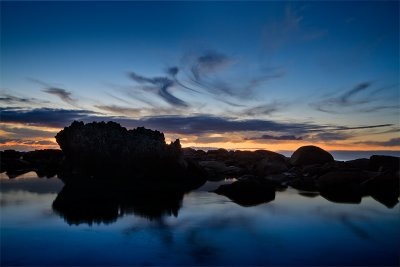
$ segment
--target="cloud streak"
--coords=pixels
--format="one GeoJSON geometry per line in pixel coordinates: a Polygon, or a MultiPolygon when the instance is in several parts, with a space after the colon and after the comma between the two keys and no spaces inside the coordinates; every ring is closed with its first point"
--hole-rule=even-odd
{"type": "Polygon", "coordinates": [[[62,128],[69,124],[75,120],[83,120],[87,121],[89,118],[95,114],[94,112],[85,110],[73,110],[59,109],[43,108],[28,110],[20,108],[0,108],[2,122],[7,123],[22,123],[30,125],[55,127],[62,128]]]}
{"type": "Polygon", "coordinates": [[[389,147],[396,146],[400,146],[400,138],[393,138],[386,141],[364,141],[354,143],[356,144],[362,144],[367,145],[382,146],[389,147]]]}
{"type": "Polygon", "coordinates": [[[337,114],[341,114],[351,112],[361,112],[365,113],[374,112],[385,110],[398,110],[398,105],[389,103],[395,98],[389,96],[385,96],[385,98],[381,99],[376,96],[378,94],[385,94],[387,89],[390,89],[394,86],[385,87],[375,90],[371,92],[373,83],[368,81],[357,84],[357,85],[352,88],[338,95],[320,100],[309,104],[313,108],[319,111],[327,113],[337,114]],[[385,104],[378,103],[383,100],[385,100],[385,104]],[[369,94],[366,93],[369,91],[369,94]]]}
{"type": "Polygon", "coordinates": [[[61,88],[51,87],[52,88],[43,89],[42,91],[52,95],[54,95],[58,97],[63,101],[69,104],[74,105],[77,100],[76,100],[71,97],[72,95],[72,93],[71,92],[61,88]]]}
{"type": "Polygon", "coordinates": [[[297,137],[293,135],[286,135],[278,136],[268,135],[266,134],[259,137],[253,137],[243,139],[245,140],[271,140],[288,141],[294,141],[303,140],[303,138],[301,137],[297,137]]]}
{"type": "Polygon", "coordinates": [[[195,135],[199,136],[209,134],[221,134],[239,132],[269,132],[258,137],[247,138],[250,140],[278,140],[283,141],[309,139],[328,140],[345,140],[354,136],[352,134],[338,131],[392,127],[392,124],[371,125],[359,126],[348,126],[320,125],[312,123],[298,123],[256,119],[239,119],[231,117],[218,117],[210,115],[202,115],[184,116],[180,115],[162,116],[150,116],[137,119],[131,118],[125,118],[118,116],[101,116],[101,114],[86,110],[74,110],[52,109],[47,108],[28,110],[13,108],[0,108],[3,123],[21,123],[29,125],[63,128],[75,120],[87,122],[98,121],[115,121],[129,128],[133,128],[141,126],[162,131],[168,133],[187,135],[195,135]]]}
{"type": "Polygon", "coordinates": [[[154,86],[157,95],[167,102],[173,106],[180,107],[188,107],[188,104],[184,101],[178,98],[171,94],[170,89],[176,84],[174,80],[170,78],[166,77],[157,77],[149,78],[138,74],[134,72],[130,72],[129,77],[136,82],[140,84],[146,84],[154,86]]]}
{"type": "Polygon", "coordinates": [[[95,105],[95,107],[99,109],[104,111],[114,113],[112,114],[122,115],[133,116],[137,116],[141,114],[141,109],[135,108],[126,107],[122,106],[114,105],[95,105]]]}

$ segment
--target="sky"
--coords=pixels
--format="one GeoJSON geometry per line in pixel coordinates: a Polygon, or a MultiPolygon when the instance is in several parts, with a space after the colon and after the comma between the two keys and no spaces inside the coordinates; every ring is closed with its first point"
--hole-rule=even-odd
{"type": "Polygon", "coordinates": [[[129,2],[71,2],[1,1],[0,114],[0,149],[28,150],[58,147],[54,135],[75,120],[87,122],[98,121],[115,121],[128,128],[143,127],[164,131],[167,142],[179,138],[183,147],[243,149],[294,150],[303,145],[313,144],[329,150],[400,150],[399,45],[399,1],[367,1],[223,2],[129,2]]]}

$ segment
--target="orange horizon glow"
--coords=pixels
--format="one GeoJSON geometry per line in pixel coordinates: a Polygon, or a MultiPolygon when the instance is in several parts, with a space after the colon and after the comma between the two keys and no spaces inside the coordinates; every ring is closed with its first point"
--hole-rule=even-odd
{"type": "MultiPolygon", "coordinates": [[[[244,132],[234,132],[230,133],[212,133],[200,136],[171,133],[165,133],[166,144],[178,138],[180,140],[182,147],[207,148],[221,148],[229,150],[247,150],[251,151],[256,150],[285,151],[294,151],[302,146],[313,145],[320,147],[326,150],[359,151],[372,151],[377,150],[396,151],[400,151],[400,146],[369,145],[365,144],[357,143],[363,141],[372,136],[365,135],[361,138],[349,140],[337,141],[333,141],[329,143],[323,141],[291,140],[287,141],[279,140],[244,140],[244,132]],[[201,137],[210,138],[223,138],[221,142],[205,142],[199,141],[201,137]]],[[[60,149],[54,137],[32,136],[26,136],[22,138],[18,138],[8,129],[16,128],[34,130],[55,136],[62,128],[29,125],[17,123],[4,123],[5,127],[0,130],[0,137],[6,139],[11,139],[0,144],[0,150],[13,149],[15,150],[28,151],[40,149],[60,149]],[[41,141],[45,141],[50,144],[40,144],[41,141]]],[[[392,134],[386,134],[380,138],[390,139],[397,136],[392,134]]]]}
{"type": "MultiPolygon", "coordinates": [[[[243,150],[250,151],[259,150],[282,151],[294,151],[302,146],[311,145],[317,146],[329,151],[330,150],[355,151],[372,151],[377,150],[400,151],[400,146],[391,147],[379,146],[353,145],[349,144],[343,145],[331,145],[323,143],[313,142],[315,143],[305,142],[300,142],[274,143],[268,144],[249,141],[243,141],[245,142],[237,143],[228,142],[208,143],[181,142],[182,147],[185,148],[191,147],[200,149],[203,148],[214,148],[216,149],[221,148],[229,150],[243,150]]],[[[0,150],[5,150],[10,149],[28,151],[43,149],[61,149],[54,139],[37,139],[37,141],[54,141],[54,145],[30,144],[25,144],[23,140],[19,142],[15,141],[11,141],[0,145],[0,150]]]]}

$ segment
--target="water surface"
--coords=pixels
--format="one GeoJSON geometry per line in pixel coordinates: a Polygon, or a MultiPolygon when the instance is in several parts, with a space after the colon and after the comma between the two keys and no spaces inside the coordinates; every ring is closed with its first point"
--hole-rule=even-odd
{"type": "Polygon", "coordinates": [[[208,192],[218,186],[221,182],[207,184],[200,188],[185,195],[177,214],[165,214],[157,218],[150,218],[133,212],[126,212],[110,223],[101,222],[71,224],[60,214],[53,210],[52,203],[64,185],[58,178],[37,178],[33,172],[11,181],[1,176],[1,265],[170,265],[271,265],[275,266],[294,265],[364,265],[399,265],[400,235],[399,204],[390,210],[370,197],[363,198],[361,204],[343,204],[333,203],[319,196],[306,196],[293,189],[277,193],[274,201],[252,207],[241,207],[223,196],[208,192]]]}

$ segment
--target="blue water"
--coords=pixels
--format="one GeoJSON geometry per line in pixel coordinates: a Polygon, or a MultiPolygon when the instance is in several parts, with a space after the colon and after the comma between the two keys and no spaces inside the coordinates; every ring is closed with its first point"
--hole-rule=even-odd
{"type": "Polygon", "coordinates": [[[207,192],[221,183],[209,183],[197,190],[185,195],[177,216],[166,216],[151,220],[132,214],[125,215],[111,223],[69,225],[64,219],[52,210],[52,203],[63,186],[59,179],[38,179],[31,173],[15,180],[1,179],[1,266],[14,265],[32,265],[36,266],[51,265],[166,265],[170,266],[183,265],[264,265],[280,266],[295,265],[305,266],[372,265],[378,266],[389,265],[399,266],[400,244],[400,221],[399,204],[391,210],[369,197],[363,199],[361,204],[344,204],[332,203],[319,196],[311,198],[300,195],[294,189],[278,192],[274,201],[253,207],[242,207],[221,196],[207,192]]]}

